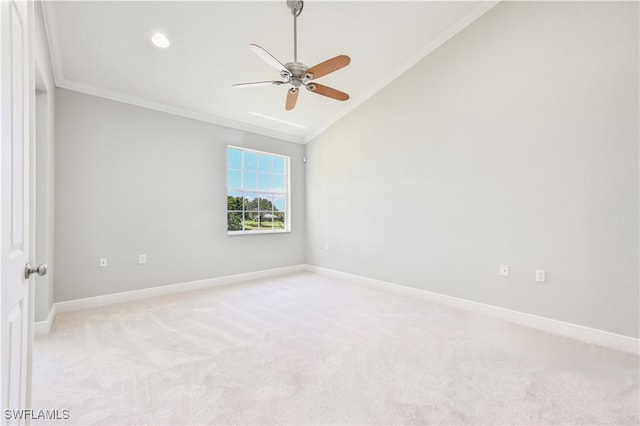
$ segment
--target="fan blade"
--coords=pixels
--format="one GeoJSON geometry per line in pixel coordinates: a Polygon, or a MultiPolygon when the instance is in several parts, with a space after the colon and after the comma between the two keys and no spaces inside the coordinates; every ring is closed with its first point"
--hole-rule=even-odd
{"type": "Polygon", "coordinates": [[[288,92],[286,100],[286,110],[291,110],[295,107],[297,99],[299,93],[299,89],[297,88],[290,88],[288,92]]]}
{"type": "Polygon", "coordinates": [[[242,83],[237,84],[233,84],[232,87],[238,88],[257,87],[271,85],[280,85],[285,83],[287,82],[279,81],[262,81],[258,82],[242,83]]]}
{"type": "Polygon", "coordinates": [[[314,82],[315,83],[310,83],[306,86],[309,91],[341,101],[345,101],[349,99],[349,95],[348,94],[332,88],[327,86],[322,85],[314,82]]]}
{"type": "Polygon", "coordinates": [[[309,79],[315,79],[323,76],[333,72],[342,68],[350,64],[350,57],[345,55],[340,55],[316,65],[310,68],[306,71],[305,76],[309,79]]]}
{"type": "Polygon", "coordinates": [[[255,44],[250,44],[250,48],[262,59],[268,64],[274,68],[278,70],[283,77],[290,77],[291,74],[282,63],[277,60],[276,58],[263,48],[255,44]]]}

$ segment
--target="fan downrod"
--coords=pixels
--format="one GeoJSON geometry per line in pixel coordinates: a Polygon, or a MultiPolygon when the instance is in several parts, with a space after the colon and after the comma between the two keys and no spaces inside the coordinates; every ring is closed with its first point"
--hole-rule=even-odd
{"type": "Polygon", "coordinates": [[[301,14],[303,7],[303,1],[299,0],[287,0],[287,6],[291,9],[293,17],[294,41],[294,62],[297,62],[297,17],[301,14]]]}

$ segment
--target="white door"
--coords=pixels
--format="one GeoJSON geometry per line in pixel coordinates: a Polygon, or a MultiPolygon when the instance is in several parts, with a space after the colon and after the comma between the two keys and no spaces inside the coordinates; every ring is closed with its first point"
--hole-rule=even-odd
{"type": "Polygon", "coordinates": [[[33,134],[31,125],[32,109],[33,64],[31,31],[33,19],[33,5],[31,1],[15,0],[0,0],[0,180],[1,214],[0,239],[1,243],[0,260],[1,291],[0,295],[1,391],[1,412],[0,423],[24,423],[15,419],[7,419],[6,409],[26,409],[30,395],[29,370],[31,344],[29,336],[31,312],[30,303],[29,280],[25,278],[25,265],[29,261],[30,223],[29,205],[30,195],[30,140],[33,134]]]}

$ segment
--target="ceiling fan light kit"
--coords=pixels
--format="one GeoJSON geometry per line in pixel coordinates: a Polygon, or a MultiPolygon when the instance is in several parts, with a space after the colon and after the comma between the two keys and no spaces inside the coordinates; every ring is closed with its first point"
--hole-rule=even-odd
{"type": "Polygon", "coordinates": [[[308,91],[341,101],[349,100],[349,95],[336,89],[313,82],[313,80],[338,70],[350,64],[350,58],[345,55],[340,55],[316,65],[310,68],[297,60],[297,18],[301,13],[304,5],[304,1],[287,0],[287,5],[291,11],[294,19],[294,61],[283,64],[266,50],[257,44],[251,44],[250,48],[262,59],[268,64],[279,71],[280,75],[284,80],[265,81],[246,83],[234,84],[233,87],[241,88],[288,84],[292,86],[288,91],[285,106],[286,110],[291,110],[295,107],[300,87],[305,87],[308,91]]]}

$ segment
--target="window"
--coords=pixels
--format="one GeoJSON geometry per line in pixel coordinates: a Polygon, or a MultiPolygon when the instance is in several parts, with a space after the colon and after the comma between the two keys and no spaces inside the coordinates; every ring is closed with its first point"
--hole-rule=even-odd
{"type": "Polygon", "coordinates": [[[236,234],[289,231],[290,212],[289,207],[289,157],[229,146],[227,161],[227,229],[229,234],[236,234]]]}

